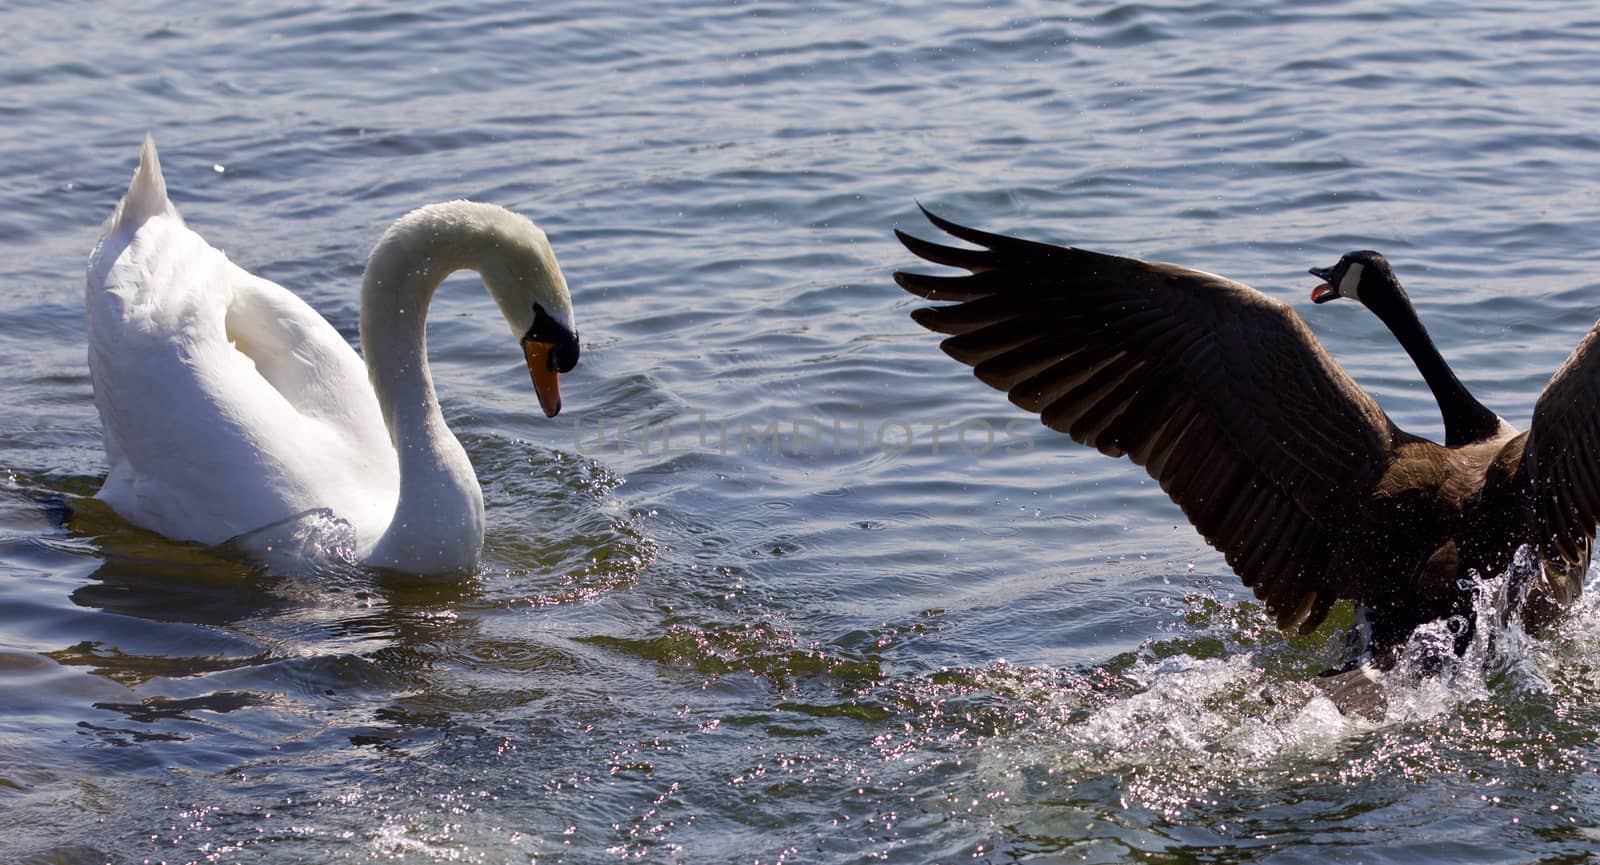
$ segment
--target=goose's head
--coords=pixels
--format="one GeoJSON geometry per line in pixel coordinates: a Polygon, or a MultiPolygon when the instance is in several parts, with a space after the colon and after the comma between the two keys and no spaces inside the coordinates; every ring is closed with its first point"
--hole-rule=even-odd
{"type": "Polygon", "coordinates": [[[479,264],[479,272],[487,288],[496,300],[512,330],[520,340],[541,407],[547,416],[554,417],[561,409],[558,375],[572,370],[578,362],[580,351],[569,292],[563,275],[544,232],[524,217],[503,210],[505,217],[496,228],[496,241],[479,264]]]}
{"type": "Polygon", "coordinates": [[[1314,303],[1321,303],[1340,298],[1354,299],[1376,312],[1396,302],[1409,304],[1409,300],[1385,258],[1376,251],[1364,250],[1346,253],[1334,266],[1327,268],[1310,268],[1309,273],[1324,281],[1312,291],[1311,298],[1314,303]]]}

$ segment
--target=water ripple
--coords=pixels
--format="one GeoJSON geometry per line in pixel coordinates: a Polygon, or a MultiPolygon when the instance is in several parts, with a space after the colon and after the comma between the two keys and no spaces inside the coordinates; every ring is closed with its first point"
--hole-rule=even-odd
{"type": "Polygon", "coordinates": [[[1248,281],[1293,306],[1399,424],[1437,436],[1438,411],[1388,334],[1360,309],[1309,306],[1307,269],[1357,247],[1386,251],[1462,380],[1516,424],[1596,316],[1589,255],[1599,145],[1592,8],[1579,2],[1463,7],[1427,0],[1264,6],[1234,0],[1045,5],[1014,2],[527,4],[210,6],[187,1],[55,10],[33,2],[0,8],[0,150],[0,354],[8,413],[0,425],[0,792],[6,801],[5,861],[402,859],[408,861],[1176,861],[1362,857],[1394,862],[1580,859],[1594,844],[1595,609],[1588,601],[1552,639],[1530,644],[1515,670],[1392,695],[1409,708],[1379,726],[1340,718],[1303,682],[1338,654],[1336,633],[1286,639],[1146,475],[1048,432],[939,353],[888,274],[912,263],[889,229],[926,230],[914,202],[994,230],[1190,264],[1248,281]],[[481,196],[527,213],[549,231],[573,290],[585,349],[556,422],[539,418],[514,339],[467,278],[440,290],[428,340],[442,404],[475,464],[489,506],[484,570],[467,582],[415,584],[334,562],[271,569],[133,530],[91,497],[106,469],[82,354],[82,260],[125,183],[146,130],[160,141],[170,187],[187,220],[248,268],[291,286],[354,340],[362,262],[387,222],[425,200],[481,196]]]}

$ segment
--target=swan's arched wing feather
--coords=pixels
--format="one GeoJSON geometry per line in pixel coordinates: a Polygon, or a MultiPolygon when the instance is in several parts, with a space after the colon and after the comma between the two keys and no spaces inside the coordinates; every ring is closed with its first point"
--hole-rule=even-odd
{"type": "Polygon", "coordinates": [[[957,249],[899,234],[909,249],[927,260],[970,270],[970,277],[895,273],[898,284],[921,297],[959,303],[915,310],[914,320],[948,335],[941,348],[1049,426],[1109,455],[1124,455],[1143,465],[1284,626],[1314,629],[1338,599],[1361,596],[1356,583],[1341,578],[1332,554],[1348,529],[1348,513],[1385,465],[1396,430],[1375,402],[1336,364],[1293,310],[1248,286],[1200,271],[1011,238],[971,229],[928,215],[937,226],[983,248],[957,249]]]}
{"type": "Polygon", "coordinates": [[[116,228],[103,239],[91,261],[86,291],[90,375],[111,465],[99,496],[130,521],[172,537],[214,543],[312,507],[336,507],[338,514],[364,526],[377,487],[392,494],[395,458],[360,359],[335,329],[286,289],[246,273],[172,215],[156,214],[131,232],[116,228]]]}
{"type": "Polygon", "coordinates": [[[1595,325],[1551,379],[1537,400],[1524,445],[1521,469],[1533,484],[1545,555],[1558,557],[1569,565],[1569,585],[1554,587],[1558,592],[1566,588],[1575,598],[1600,516],[1600,324],[1595,325]]]}

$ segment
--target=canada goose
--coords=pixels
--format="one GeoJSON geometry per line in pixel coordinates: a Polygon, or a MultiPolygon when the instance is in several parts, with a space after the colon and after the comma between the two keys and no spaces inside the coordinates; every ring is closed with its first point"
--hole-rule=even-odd
{"type": "Polygon", "coordinates": [[[1127,456],[1149,472],[1284,628],[1311,633],[1340,599],[1352,599],[1366,615],[1373,666],[1387,668],[1418,625],[1471,611],[1471,571],[1489,577],[1506,571],[1519,546],[1526,544],[1538,567],[1521,612],[1530,631],[1542,626],[1579,595],[1600,510],[1600,355],[1592,329],[1538,397],[1530,432],[1518,434],[1466,391],[1435,348],[1384,258],[1375,252],[1349,252],[1333,267],[1311,271],[1322,280],[1312,300],[1357,299],[1384,320],[1413,359],[1439,402],[1448,434],[1444,446],[1401,430],[1332,358],[1292,308],[1248,286],[1202,271],[991,234],[924,213],[936,227],[981,249],[947,247],[895,231],[909,250],[929,262],[966,269],[971,275],[894,274],[897,284],[919,297],[956,303],[913,310],[915,322],[949,336],[940,347],[1045,424],[1111,456],[1127,456]]]}

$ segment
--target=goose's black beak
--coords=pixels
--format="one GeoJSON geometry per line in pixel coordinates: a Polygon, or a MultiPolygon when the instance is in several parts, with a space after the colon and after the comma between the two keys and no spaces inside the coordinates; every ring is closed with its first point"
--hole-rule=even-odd
{"type": "Polygon", "coordinates": [[[1320,268],[1314,267],[1309,269],[1309,273],[1319,279],[1324,280],[1322,284],[1313,289],[1311,296],[1312,301],[1319,304],[1338,298],[1342,296],[1332,282],[1334,268],[1320,268]]]}

